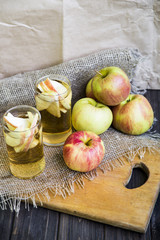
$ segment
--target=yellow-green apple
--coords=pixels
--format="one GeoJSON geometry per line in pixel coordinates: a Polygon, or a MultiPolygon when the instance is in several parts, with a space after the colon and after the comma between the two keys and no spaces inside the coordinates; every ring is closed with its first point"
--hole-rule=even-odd
{"type": "Polygon", "coordinates": [[[118,104],[126,99],[130,93],[131,87],[131,85],[127,75],[126,74],[123,70],[117,67],[113,66],[109,67],[107,67],[102,69],[92,78],[91,85],[92,90],[95,97],[98,101],[104,104],[109,106],[113,106],[118,105],[118,104]]]}
{"type": "Polygon", "coordinates": [[[66,164],[69,168],[73,170],[82,172],[86,172],[90,171],[94,169],[99,165],[103,158],[105,153],[105,148],[103,142],[99,136],[92,132],[88,131],[79,131],[72,133],[66,140],[63,147],[63,157],[66,164]]]}
{"type": "Polygon", "coordinates": [[[135,94],[130,94],[127,99],[122,102],[118,105],[113,107],[112,109],[113,115],[113,127],[122,132],[125,133],[133,135],[138,135],[142,134],[148,130],[152,125],[153,124],[154,116],[153,110],[149,102],[143,95],[135,94]]]}
{"type": "Polygon", "coordinates": [[[92,79],[87,83],[86,90],[86,95],[87,97],[92,98],[96,100],[96,99],[93,93],[92,88],[92,79]]]}
{"type": "Polygon", "coordinates": [[[72,124],[75,129],[79,131],[91,131],[99,135],[100,134],[106,131],[110,126],[112,122],[113,118],[112,112],[109,107],[101,103],[96,102],[94,99],[90,98],[83,98],[79,100],[78,100],[73,107],[72,112],[72,124]]]}

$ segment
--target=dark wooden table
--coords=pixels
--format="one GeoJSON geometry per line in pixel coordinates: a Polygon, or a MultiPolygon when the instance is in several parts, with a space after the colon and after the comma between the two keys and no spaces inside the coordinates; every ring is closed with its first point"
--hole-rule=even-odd
{"type": "MultiPolygon", "coordinates": [[[[160,240],[160,194],[159,194],[146,234],[142,234],[135,232],[92,221],[47,209],[40,207],[34,209],[31,205],[29,211],[25,209],[24,205],[22,202],[20,212],[18,218],[15,213],[16,212],[11,212],[9,209],[5,210],[0,210],[0,240],[67,240],[139,240],[152,240],[160,240]]],[[[160,90],[148,90],[145,95],[150,102],[154,110],[155,116],[158,120],[154,125],[153,129],[160,133],[160,90]]],[[[129,184],[129,187],[132,188],[143,183],[145,179],[145,174],[140,171],[140,169],[135,170],[135,172],[129,184]]]]}

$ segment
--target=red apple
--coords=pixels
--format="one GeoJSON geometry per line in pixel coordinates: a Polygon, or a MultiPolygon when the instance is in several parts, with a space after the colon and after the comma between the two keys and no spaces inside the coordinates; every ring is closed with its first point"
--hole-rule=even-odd
{"type": "Polygon", "coordinates": [[[133,135],[138,135],[142,134],[148,130],[152,125],[153,124],[154,116],[153,110],[150,104],[146,98],[142,95],[130,94],[126,100],[122,102],[117,106],[112,107],[113,117],[113,127],[122,132],[125,133],[133,135]]]}
{"type": "Polygon", "coordinates": [[[86,90],[86,95],[88,98],[92,98],[92,99],[96,100],[96,99],[93,93],[92,86],[92,79],[87,83],[86,90]]]}
{"type": "Polygon", "coordinates": [[[107,67],[102,69],[92,78],[91,85],[92,90],[95,97],[98,101],[106,105],[111,106],[115,106],[126,99],[130,93],[131,87],[130,82],[127,75],[126,74],[123,70],[117,67],[111,66],[113,67],[107,67]]]}
{"type": "Polygon", "coordinates": [[[86,172],[90,171],[94,169],[99,165],[102,160],[104,156],[105,150],[103,142],[99,136],[92,132],[88,131],[78,131],[73,133],[66,139],[66,140],[64,144],[63,151],[63,157],[66,164],[69,168],[73,170],[82,172],[86,172]]]}

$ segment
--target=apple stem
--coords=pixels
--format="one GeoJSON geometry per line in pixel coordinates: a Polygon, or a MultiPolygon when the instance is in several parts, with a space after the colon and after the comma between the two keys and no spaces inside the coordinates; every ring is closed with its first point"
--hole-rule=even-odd
{"type": "Polygon", "coordinates": [[[103,76],[99,71],[95,70],[95,72],[102,76],[103,76]]]}
{"type": "Polygon", "coordinates": [[[90,146],[92,141],[92,139],[89,139],[85,144],[88,146],[90,146]]]}

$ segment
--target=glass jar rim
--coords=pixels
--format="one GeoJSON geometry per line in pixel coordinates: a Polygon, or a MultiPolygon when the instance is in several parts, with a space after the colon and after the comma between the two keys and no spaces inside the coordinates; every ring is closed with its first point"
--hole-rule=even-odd
{"type": "Polygon", "coordinates": [[[37,128],[41,121],[41,116],[38,110],[34,107],[27,105],[17,105],[19,106],[15,106],[7,110],[3,115],[2,120],[3,128],[7,130],[9,132],[19,133],[18,132],[24,133],[31,130],[37,128]],[[5,123],[4,117],[11,111],[17,108],[21,108],[19,107],[24,108],[30,108],[35,111],[38,115],[38,120],[35,126],[31,128],[24,130],[21,131],[11,130],[5,125],[6,121],[5,123]]]}

